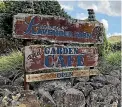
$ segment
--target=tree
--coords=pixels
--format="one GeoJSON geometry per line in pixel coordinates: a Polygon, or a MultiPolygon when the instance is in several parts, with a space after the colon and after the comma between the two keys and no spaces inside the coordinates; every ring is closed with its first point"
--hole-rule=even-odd
{"type": "Polygon", "coordinates": [[[5,37],[9,37],[9,39],[12,35],[12,31],[13,17],[15,15],[18,13],[23,13],[38,14],[49,15],[53,15],[60,16],[66,18],[72,18],[62,9],[61,8],[60,3],[59,5],[58,1],[32,1],[34,2],[26,1],[2,1],[4,2],[0,2],[0,36],[5,37]]]}

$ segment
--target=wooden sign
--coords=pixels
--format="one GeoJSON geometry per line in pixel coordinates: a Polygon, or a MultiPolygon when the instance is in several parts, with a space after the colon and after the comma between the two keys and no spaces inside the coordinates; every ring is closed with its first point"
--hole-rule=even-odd
{"type": "Polygon", "coordinates": [[[93,47],[89,48],[90,47],[68,47],[59,45],[51,46],[50,46],[32,45],[30,46],[26,46],[25,49],[25,66],[26,72],[32,72],[45,69],[59,69],[74,68],[91,67],[97,66],[98,60],[98,55],[97,48],[93,47]]]}
{"type": "Polygon", "coordinates": [[[93,69],[95,70],[79,70],[71,71],[57,72],[46,73],[36,74],[30,74],[26,75],[26,82],[32,82],[41,81],[48,80],[61,79],[75,77],[87,76],[94,75],[98,75],[98,73],[99,73],[97,69],[93,69]]]}
{"type": "Polygon", "coordinates": [[[55,16],[42,15],[34,14],[19,14],[14,16],[13,31],[13,37],[23,39],[42,39],[51,41],[57,43],[55,42],[66,43],[72,43],[89,44],[95,44],[93,43],[101,44],[103,41],[103,24],[98,22],[98,21],[77,20],[69,20],[55,16]]]}

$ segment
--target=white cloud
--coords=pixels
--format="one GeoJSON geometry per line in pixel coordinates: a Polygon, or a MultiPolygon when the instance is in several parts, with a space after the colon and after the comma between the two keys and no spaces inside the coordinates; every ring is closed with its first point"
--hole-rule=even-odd
{"type": "Polygon", "coordinates": [[[108,30],[108,26],[109,28],[108,21],[106,19],[102,19],[101,22],[101,24],[102,22],[104,26],[106,30],[107,32],[108,30]]]}
{"type": "Polygon", "coordinates": [[[69,5],[67,5],[61,4],[61,8],[64,8],[65,10],[72,11],[73,10],[73,6],[69,5]]]}
{"type": "Polygon", "coordinates": [[[100,0],[98,1],[79,1],[78,6],[79,7],[83,9],[87,9],[91,8],[94,9],[95,12],[106,14],[110,16],[121,16],[121,1],[114,1],[104,0],[100,0]]]}
{"type": "Polygon", "coordinates": [[[78,19],[83,20],[89,17],[83,13],[76,13],[76,17],[74,18],[78,19]]]}

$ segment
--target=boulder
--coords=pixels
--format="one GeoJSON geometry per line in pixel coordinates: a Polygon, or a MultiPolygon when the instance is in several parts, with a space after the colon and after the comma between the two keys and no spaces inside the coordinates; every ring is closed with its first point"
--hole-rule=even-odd
{"type": "Polygon", "coordinates": [[[79,82],[85,82],[89,81],[89,76],[85,76],[83,77],[76,77],[75,80],[79,82]]]}
{"type": "Polygon", "coordinates": [[[107,75],[105,75],[106,80],[109,84],[113,84],[115,86],[119,84],[120,84],[120,80],[117,78],[113,76],[107,75]]]}
{"type": "Polygon", "coordinates": [[[85,107],[85,99],[84,94],[80,91],[76,89],[72,88],[67,89],[57,90],[56,90],[53,95],[53,98],[57,106],[58,107],[85,107]]]}
{"type": "Polygon", "coordinates": [[[91,82],[90,84],[93,88],[94,89],[98,89],[103,87],[104,85],[102,83],[96,82],[91,82]]]}
{"type": "Polygon", "coordinates": [[[11,84],[11,80],[8,79],[8,78],[1,76],[0,77],[0,87],[4,86],[2,85],[7,85],[11,84]]]}
{"type": "Polygon", "coordinates": [[[93,88],[90,84],[90,82],[85,82],[87,83],[83,82],[78,82],[73,88],[77,89],[83,92],[86,97],[89,93],[90,92],[94,89],[93,88]]]}
{"type": "Polygon", "coordinates": [[[93,82],[98,82],[103,84],[107,84],[107,83],[106,79],[104,75],[100,74],[101,75],[97,75],[91,78],[90,81],[93,82]]]}
{"type": "Polygon", "coordinates": [[[110,84],[111,85],[106,85],[102,88],[94,90],[90,92],[90,96],[89,103],[90,107],[100,107],[102,103],[103,106],[102,107],[103,107],[106,106],[104,107],[109,107],[110,106],[111,107],[113,103],[114,102],[118,100],[118,96],[117,91],[115,87],[116,86],[114,86],[110,84]]]}
{"type": "Polygon", "coordinates": [[[18,77],[20,78],[15,79],[14,84],[16,86],[23,86],[24,84],[24,78],[22,77],[18,77]]]}
{"type": "Polygon", "coordinates": [[[20,104],[19,102],[19,107],[22,107],[23,104],[25,107],[40,107],[40,103],[37,97],[34,92],[29,91],[31,92],[26,91],[28,92],[24,91],[24,97],[23,95],[22,97],[23,93],[21,93],[21,98],[19,100],[20,104]]]}
{"type": "Polygon", "coordinates": [[[52,96],[55,102],[57,107],[65,107],[64,104],[64,98],[66,95],[66,89],[58,89],[56,90],[55,90],[53,95],[52,96]]]}
{"type": "Polygon", "coordinates": [[[43,88],[47,91],[51,92],[56,90],[57,89],[67,88],[71,87],[71,83],[70,80],[66,79],[64,80],[58,80],[48,81],[40,82],[40,86],[37,88],[42,89],[43,89],[43,88]]]}
{"type": "Polygon", "coordinates": [[[108,74],[119,79],[120,81],[121,77],[121,71],[119,70],[116,70],[112,71],[108,74]]]}
{"type": "Polygon", "coordinates": [[[55,107],[56,105],[52,97],[49,93],[50,92],[43,90],[45,89],[39,89],[38,92],[39,101],[41,102],[41,106],[44,107],[48,106],[51,107],[55,107]]]}

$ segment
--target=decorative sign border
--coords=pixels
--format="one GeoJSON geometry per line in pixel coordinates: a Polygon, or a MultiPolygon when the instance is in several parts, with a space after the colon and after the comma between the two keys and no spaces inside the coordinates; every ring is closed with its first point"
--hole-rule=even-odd
{"type": "Polygon", "coordinates": [[[69,20],[56,16],[45,15],[33,14],[20,14],[20,13],[14,16],[13,29],[13,36],[14,38],[27,39],[37,39],[37,40],[41,39],[46,40],[57,43],[71,43],[88,44],[95,44],[93,43],[99,44],[103,43],[103,31],[104,29],[103,24],[97,21],[78,20],[69,20]]]}
{"type": "Polygon", "coordinates": [[[72,71],[58,72],[45,73],[35,74],[27,74],[26,77],[26,81],[28,82],[32,82],[41,81],[48,80],[61,79],[75,77],[87,76],[94,75],[98,75],[99,73],[97,69],[92,69],[94,70],[78,70],[72,71]]]}

